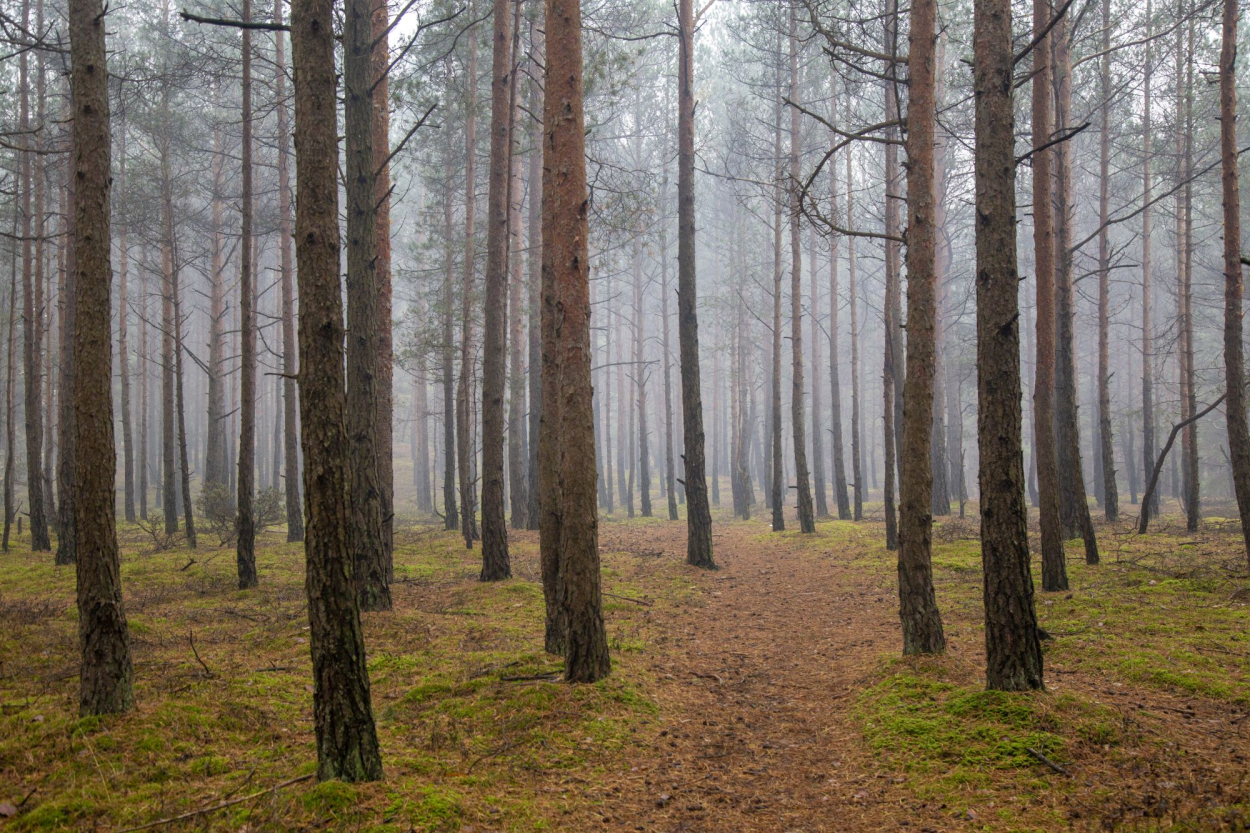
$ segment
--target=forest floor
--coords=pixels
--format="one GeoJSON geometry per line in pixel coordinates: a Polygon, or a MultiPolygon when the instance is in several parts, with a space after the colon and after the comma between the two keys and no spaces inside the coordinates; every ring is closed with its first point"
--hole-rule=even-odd
{"type": "Polygon", "coordinates": [[[1250,829],[1250,581],[1236,528],[1215,518],[1193,535],[1166,518],[1149,536],[1133,535],[1129,523],[1100,529],[1104,563],[1086,567],[1079,544],[1069,547],[1070,592],[1038,595],[1039,619],[1053,638],[1045,643],[1047,692],[1012,695],[984,691],[980,567],[976,521],[942,520],[935,531],[934,571],[950,649],[939,658],[902,659],[892,556],[882,545],[882,524],[821,521],[815,535],[769,532],[766,519],[741,522],[716,514],[716,572],[684,566],[684,523],[605,517],[600,535],[613,674],[598,685],[571,687],[557,681],[560,661],[541,652],[542,604],[534,533],[512,532],[513,580],[489,586],[476,581],[478,553],[439,528],[411,522],[397,529],[395,611],[364,616],[374,704],[387,778],[376,785],[312,784],[315,755],[301,547],[272,530],[259,549],[260,588],[236,591],[232,548],[158,549],[141,528],[124,526],[122,575],[135,655],[136,710],[119,718],[76,717],[77,654],[72,572],[22,548],[0,557],[0,830],[518,830],[726,831],[1250,829]]]}

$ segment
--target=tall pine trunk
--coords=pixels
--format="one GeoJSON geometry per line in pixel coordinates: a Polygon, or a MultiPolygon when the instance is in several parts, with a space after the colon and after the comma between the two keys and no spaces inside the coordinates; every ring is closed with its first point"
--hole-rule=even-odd
{"type": "MultiPolygon", "coordinates": [[[[255,553],[254,488],[256,420],[256,346],[257,342],[255,269],[253,244],[252,95],[251,72],[251,31],[245,28],[242,34],[242,146],[241,151],[242,181],[240,312],[239,436],[237,462],[237,484],[236,555],[239,589],[257,586],[258,581],[255,553]]],[[[251,0],[243,0],[242,11],[244,21],[250,21],[251,0]]],[[[171,477],[166,471],[166,482],[171,477]]]]}

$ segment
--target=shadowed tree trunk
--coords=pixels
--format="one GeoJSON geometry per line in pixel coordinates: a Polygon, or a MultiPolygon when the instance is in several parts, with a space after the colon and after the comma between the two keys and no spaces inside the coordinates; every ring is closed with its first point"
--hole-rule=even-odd
{"type": "Polygon", "coordinates": [[[77,560],[75,527],[76,523],[74,477],[76,465],[74,425],[75,419],[72,392],[75,373],[74,356],[74,333],[77,302],[76,295],[76,249],[73,238],[73,226],[77,193],[75,177],[66,177],[65,207],[71,238],[63,248],[64,263],[58,277],[58,326],[59,330],[58,365],[58,421],[57,488],[59,496],[56,507],[58,536],[55,563],[59,565],[74,564],[77,560]]]}
{"type": "MultiPolygon", "coordinates": [[[[898,549],[898,534],[894,484],[896,471],[901,474],[902,465],[896,464],[901,438],[899,399],[902,387],[900,305],[899,245],[897,240],[887,239],[885,243],[884,346],[883,373],[884,508],[886,548],[892,551],[898,549]]],[[[897,140],[899,133],[897,127],[889,127],[886,136],[892,141],[885,147],[885,207],[885,232],[887,237],[901,237],[900,218],[901,183],[899,173],[897,140]]],[[[897,96],[897,64],[892,60],[887,66],[887,77],[884,84],[886,122],[893,122],[899,119],[899,104],[897,96]]],[[[885,54],[897,56],[898,0],[886,0],[884,26],[885,54]]]]}
{"type": "Polygon", "coordinates": [[[1236,122],[1236,87],[1235,64],[1237,45],[1238,6],[1236,0],[1225,0],[1222,16],[1222,45],[1220,57],[1220,100],[1225,299],[1224,348],[1227,399],[1225,407],[1233,481],[1247,554],[1250,557],[1250,439],[1246,419],[1242,310],[1243,284],[1240,245],[1240,198],[1238,180],[1236,122]]]}
{"type": "Polygon", "coordinates": [[[509,482],[509,524],[516,529],[526,528],[528,519],[528,486],[526,469],[528,436],[525,415],[525,395],[524,356],[527,345],[524,328],[524,264],[522,256],[524,228],[522,213],[524,186],[522,179],[522,158],[516,151],[515,135],[521,114],[518,95],[520,50],[519,36],[520,4],[514,4],[512,46],[517,61],[510,75],[509,134],[510,177],[508,190],[509,200],[509,299],[508,304],[509,338],[508,466],[509,482]]]}
{"type": "MultiPolygon", "coordinates": [[[[1155,459],[1154,371],[1154,352],[1152,326],[1152,249],[1151,244],[1152,228],[1151,203],[1152,181],[1152,131],[1151,90],[1152,62],[1149,39],[1147,39],[1145,70],[1143,83],[1142,160],[1143,187],[1141,261],[1142,294],[1141,299],[1141,340],[1142,466],[1143,476],[1152,469],[1155,459]]],[[[1158,499],[1156,494],[1142,510],[1149,517],[1158,513],[1158,499]]],[[[1147,0],[1147,21],[1150,15],[1150,4],[1147,0]]]]}
{"type": "Polygon", "coordinates": [[[691,0],[679,0],[678,145],[678,323],[681,381],[688,538],[687,543],[687,564],[705,568],[714,568],[711,532],[711,522],[705,474],[703,416],[700,381],[696,277],[694,166],[694,126],[693,55],[694,20],[691,0]]]}
{"type": "MultiPolygon", "coordinates": [[[[238,585],[241,590],[258,584],[255,555],[254,478],[256,399],[256,296],[253,251],[252,91],[251,86],[251,31],[245,28],[242,33],[242,189],[240,309],[240,399],[239,404],[240,428],[238,448],[237,481],[236,557],[238,569],[238,585]]],[[[242,11],[244,21],[250,21],[251,0],[243,0],[242,11]]]]}
{"type": "Polygon", "coordinates": [[[1009,0],[976,0],[974,16],[976,255],[979,477],[987,666],[986,679],[988,689],[1022,690],[1043,688],[1042,657],[1035,614],[1026,525],[1025,487],[1022,452],[1016,235],[1011,6],[1009,0]]]}
{"type": "MultiPolygon", "coordinates": [[[[4,516],[3,540],[0,548],[4,552],[8,552],[15,507],[14,471],[16,434],[14,422],[13,404],[15,379],[16,315],[16,302],[18,286],[18,272],[17,268],[18,248],[15,244],[11,250],[6,346],[5,397],[5,456],[3,494],[4,516]]],[[[19,212],[14,211],[11,234],[16,239],[19,226],[19,212]]]]}
{"type": "MultiPolygon", "coordinates": [[[[1087,564],[1097,564],[1099,560],[1098,547],[1087,500],[1081,455],[1075,344],[1075,313],[1071,240],[1072,210],[1072,172],[1071,141],[1063,141],[1056,146],[1054,193],[1054,219],[1056,306],[1056,373],[1055,412],[1057,455],[1059,470],[1061,517],[1065,538],[1081,535],[1084,541],[1087,564]]],[[[1056,123],[1061,131],[1069,130],[1072,93],[1072,65],[1066,13],[1053,27],[1052,36],[1056,123]]]]}
{"type": "Polygon", "coordinates": [[[110,217],[110,145],[104,9],[101,0],[69,0],[69,16],[72,83],[72,176],[77,194],[72,206],[73,290],[81,307],[73,319],[73,364],[79,372],[72,377],[76,463],[73,469],[73,502],[76,512],[77,600],[81,654],[79,712],[83,716],[128,711],[134,703],[128,629],[123,603],[115,522],[115,459],[112,400],[110,217]]]}
{"type": "MultiPolygon", "coordinates": [[[[527,256],[529,319],[529,451],[528,514],[527,529],[536,530],[540,528],[541,510],[539,496],[539,440],[543,404],[546,400],[543,389],[542,304],[542,192],[543,185],[542,125],[536,117],[530,119],[530,152],[527,176],[529,194],[528,211],[528,247],[527,256]]],[[[531,64],[527,98],[530,114],[542,113],[542,89],[535,77],[539,70],[536,64],[531,64]]],[[[531,30],[531,46],[536,56],[543,51],[540,28],[536,26],[531,30]]]]}
{"type": "MultiPolygon", "coordinates": [[[[812,534],[815,530],[814,515],[808,467],[804,421],[804,382],[802,340],[801,248],[799,197],[796,184],[800,179],[799,154],[801,115],[798,108],[791,106],[789,173],[791,184],[787,191],[789,199],[791,263],[791,329],[792,375],[791,409],[794,447],[797,514],[801,532],[812,534]]],[[[789,45],[790,79],[789,99],[793,102],[797,101],[798,91],[797,38],[797,14],[795,6],[791,4],[789,45]]]]}
{"type": "Polygon", "coordinates": [[[391,257],[391,208],[389,83],[388,68],[390,57],[388,42],[389,11],[388,0],[371,0],[370,16],[372,107],[375,242],[375,282],[377,289],[374,312],[376,361],[375,396],[377,415],[375,430],[375,444],[381,505],[382,561],[388,583],[393,577],[394,513],[393,426],[394,419],[392,306],[393,300],[391,257]]]}
{"type": "Polygon", "coordinates": [[[490,150],[488,185],[487,236],[483,338],[482,429],[482,527],[482,581],[502,580],[511,576],[508,548],[504,493],[504,401],[506,378],[510,152],[511,140],[511,82],[513,67],[511,52],[511,20],[509,0],[494,0],[493,5],[490,150]]]}
{"type": "Polygon", "coordinates": [[[372,0],[347,0],[344,9],[344,109],[347,272],[347,427],[350,450],[351,542],[361,611],[390,610],[392,606],[383,525],[385,504],[380,466],[379,419],[379,328],[389,323],[380,321],[378,305],[380,290],[377,265],[376,167],[374,136],[372,0]]]}
{"type": "Polygon", "coordinates": [[[295,225],[299,313],[301,443],[304,455],[304,493],[307,522],[304,546],[313,678],[313,705],[318,755],[317,779],[376,780],[382,776],[356,592],[351,545],[346,397],[342,372],[343,337],[339,241],[333,0],[292,0],[292,60],[295,71],[295,129],[297,200],[295,225]]]}
{"type": "MultiPolygon", "coordinates": [[[[602,612],[597,526],[593,411],[592,407],[588,233],[582,74],[581,12],[579,0],[546,0],[546,95],[544,105],[544,185],[543,190],[544,290],[550,288],[551,307],[544,302],[544,335],[550,318],[551,345],[556,348],[554,372],[543,375],[557,390],[559,427],[545,437],[559,455],[559,597],[564,626],[565,679],[571,682],[596,682],[610,672],[607,637],[602,612]]],[[[549,411],[545,406],[542,420],[546,423],[549,411]]]]}
{"type": "MultiPolygon", "coordinates": [[[[283,397],[284,483],[288,542],[304,541],[304,521],[299,479],[299,444],[296,335],[294,309],[291,197],[289,167],[289,133],[286,88],[285,42],[283,33],[275,31],[275,91],[277,124],[279,239],[279,264],[281,288],[283,397]]],[[[274,0],[274,22],[282,23],[283,0],[274,0]]]]}
{"type": "Polygon", "coordinates": [[[907,367],[903,393],[904,418],[902,456],[908,463],[901,469],[898,567],[899,593],[904,655],[939,653],[945,650],[945,638],[933,588],[930,550],[932,529],[932,427],[936,313],[935,268],[936,253],[934,155],[936,117],[935,78],[935,51],[937,0],[911,0],[908,63],[909,91],[907,143],[908,240],[906,265],[908,274],[907,367]]]}
{"type": "MultiPolygon", "coordinates": [[[[1178,93],[1178,121],[1180,117],[1180,100],[1184,101],[1184,129],[1178,132],[1179,181],[1184,182],[1181,197],[1183,205],[1177,210],[1181,319],[1182,380],[1183,384],[1182,418],[1191,418],[1197,413],[1197,397],[1195,372],[1192,284],[1193,261],[1192,186],[1193,68],[1194,24],[1191,16],[1188,26],[1187,49],[1182,50],[1182,35],[1179,29],[1176,50],[1178,93]],[[1182,74],[1184,78],[1184,94],[1179,94],[1182,74]]],[[[1197,531],[1201,519],[1200,478],[1197,425],[1196,420],[1187,426],[1182,436],[1182,453],[1186,487],[1184,495],[1188,531],[1197,531]]]]}
{"type": "MultiPolygon", "coordinates": [[[[1051,33],[1042,38],[1031,52],[1033,59],[1032,99],[1032,169],[1036,302],[1036,364],[1034,390],[1034,453],[1036,458],[1041,528],[1042,584],[1044,590],[1056,591],[1068,588],[1060,515],[1058,462],[1054,422],[1055,357],[1055,279],[1052,193],[1053,179],[1053,148],[1047,147],[1052,131],[1051,88],[1051,33]]],[[[1033,0],[1033,31],[1036,37],[1044,32],[1052,19],[1049,0],[1033,0]]]]}

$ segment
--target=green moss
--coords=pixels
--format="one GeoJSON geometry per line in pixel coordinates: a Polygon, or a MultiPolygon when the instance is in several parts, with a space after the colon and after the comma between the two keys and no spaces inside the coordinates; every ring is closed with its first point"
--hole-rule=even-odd
{"type": "Polygon", "coordinates": [[[300,800],[304,809],[320,817],[328,816],[333,817],[341,814],[357,805],[359,797],[357,787],[341,781],[331,780],[316,784],[302,795],[300,800]]]}

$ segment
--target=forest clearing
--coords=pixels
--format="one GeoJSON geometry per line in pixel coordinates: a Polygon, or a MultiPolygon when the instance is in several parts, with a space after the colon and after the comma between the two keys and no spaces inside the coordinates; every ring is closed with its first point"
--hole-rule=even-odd
{"type": "Polygon", "coordinates": [[[976,523],[952,518],[936,527],[934,582],[948,622],[948,652],[940,658],[899,659],[893,560],[881,545],[878,503],[863,524],[823,520],[814,535],[772,535],[763,521],[736,521],[717,511],[718,572],[682,564],[682,525],[655,519],[606,519],[601,529],[605,613],[615,671],[595,686],[569,688],[558,681],[560,662],[542,651],[542,599],[535,537],[517,536],[513,578],[501,584],[478,582],[476,560],[453,535],[425,524],[397,524],[394,611],[363,618],[386,780],[360,786],[307,780],[315,765],[300,551],[273,534],[258,547],[261,588],[236,592],[229,549],[156,551],[140,529],[123,531],[123,571],[135,653],[138,710],[117,721],[76,717],[72,589],[65,574],[24,552],[0,600],[5,666],[0,672],[0,801],[22,808],[6,828],[124,830],[199,810],[171,829],[568,830],[1242,830],[1250,813],[1250,578],[1236,556],[1236,535],[1214,519],[1201,535],[1188,534],[1172,515],[1148,536],[1137,536],[1127,524],[1099,529],[1108,543],[1102,565],[1087,567],[1074,558],[1072,592],[1038,595],[1049,691],[1023,697],[985,691],[976,523]],[[217,811],[213,806],[261,793],[217,811]]]}

